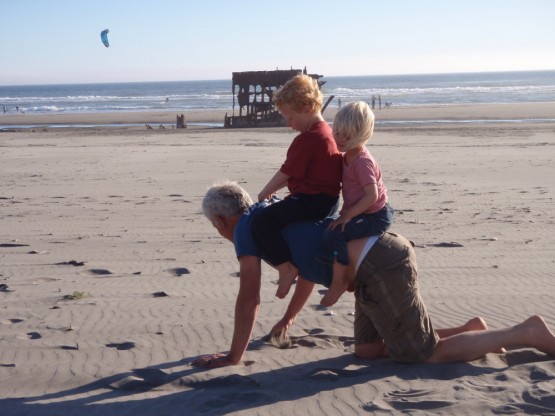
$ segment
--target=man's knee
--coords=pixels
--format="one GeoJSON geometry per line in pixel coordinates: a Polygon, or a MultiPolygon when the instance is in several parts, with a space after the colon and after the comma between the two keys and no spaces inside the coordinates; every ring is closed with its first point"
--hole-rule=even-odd
{"type": "Polygon", "coordinates": [[[371,359],[382,358],[387,356],[385,348],[385,344],[382,342],[378,342],[376,343],[372,343],[355,345],[355,355],[360,358],[367,359],[371,359]]]}

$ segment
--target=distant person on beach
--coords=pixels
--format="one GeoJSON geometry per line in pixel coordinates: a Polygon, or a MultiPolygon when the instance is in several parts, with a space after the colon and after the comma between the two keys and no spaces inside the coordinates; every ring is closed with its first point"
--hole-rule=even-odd
{"type": "Polygon", "coordinates": [[[285,297],[298,274],[298,269],[292,264],[290,249],[279,231],[288,224],[301,221],[321,220],[336,211],[339,198],[341,175],[341,155],[337,148],[332,135],[332,129],[323,118],[321,113],[323,97],[316,80],[307,75],[299,74],[288,81],[280,88],[273,93],[273,102],[287,122],[288,126],[299,132],[288,149],[285,162],[259,193],[258,200],[262,201],[270,198],[279,190],[287,186],[290,194],[278,203],[272,205],[253,221],[254,238],[267,254],[272,264],[276,265],[279,275],[278,286],[276,294],[279,298],[285,297]]]}
{"type": "Polygon", "coordinates": [[[376,99],[374,95],[373,94],[371,102],[371,107],[373,111],[375,108],[376,99]]]}
{"type": "MultiPolygon", "coordinates": [[[[416,259],[412,243],[397,234],[385,233],[379,236],[354,240],[348,243],[350,262],[349,277],[355,297],[354,348],[356,356],[372,359],[388,356],[397,361],[407,363],[444,363],[473,361],[489,353],[501,353],[504,348],[531,347],[555,357],[555,337],[541,317],[535,315],[514,326],[490,331],[482,318],[473,318],[460,327],[435,330],[419,293],[416,259]]],[[[235,309],[234,330],[229,354],[218,353],[199,357],[191,365],[211,368],[235,365],[241,361],[249,343],[260,308],[261,259],[269,260],[253,236],[252,222],[260,213],[272,206],[269,200],[253,204],[247,192],[234,182],[224,181],[208,189],[202,203],[203,212],[221,236],[233,243],[240,267],[240,280],[235,309]]],[[[299,269],[300,275],[293,295],[284,316],[272,329],[271,333],[274,338],[286,339],[288,331],[311,294],[316,283],[328,286],[331,280],[331,267],[317,260],[322,235],[329,221],[315,222],[294,223],[281,231],[292,251],[293,261],[299,269]]]]}
{"type": "Polygon", "coordinates": [[[333,135],[339,149],[343,154],[342,188],[343,204],[339,217],[330,224],[327,231],[324,235],[323,241],[328,253],[326,259],[333,264],[333,279],[329,290],[320,303],[327,307],[332,306],[349,287],[349,283],[346,277],[348,263],[347,242],[352,240],[381,234],[391,226],[394,212],[388,202],[387,188],[384,183],[379,165],[369,151],[366,146],[373,134],[374,126],[374,115],[367,103],[362,101],[349,103],[337,112],[333,125],[333,135]]]}

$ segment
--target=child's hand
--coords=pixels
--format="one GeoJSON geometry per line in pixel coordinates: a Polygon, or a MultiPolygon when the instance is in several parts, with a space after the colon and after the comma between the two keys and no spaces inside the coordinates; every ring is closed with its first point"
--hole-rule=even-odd
{"type": "Polygon", "coordinates": [[[274,194],[275,196],[275,193],[267,194],[262,192],[258,194],[258,201],[261,202],[268,199],[271,199],[274,194]]]}
{"type": "Polygon", "coordinates": [[[352,219],[349,217],[344,217],[340,216],[339,218],[333,221],[329,224],[328,229],[333,230],[338,226],[340,225],[341,227],[341,231],[344,231],[345,227],[345,225],[352,219]]]}

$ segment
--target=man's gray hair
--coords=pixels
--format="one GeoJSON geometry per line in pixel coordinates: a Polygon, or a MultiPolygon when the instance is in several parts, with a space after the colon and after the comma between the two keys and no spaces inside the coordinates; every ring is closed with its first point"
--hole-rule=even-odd
{"type": "Polygon", "coordinates": [[[219,181],[211,186],[208,190],[202,202],[202,209],[205,216],[211,221],[217,216],[230,217],[244,213],[252,204],[252,200],[246,191],[235,182],[229,181],[228,179],[219,181]]]}

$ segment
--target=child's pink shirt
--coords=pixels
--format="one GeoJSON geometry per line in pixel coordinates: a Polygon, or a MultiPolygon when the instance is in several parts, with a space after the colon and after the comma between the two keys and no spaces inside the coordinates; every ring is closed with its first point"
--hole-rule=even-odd
{"type": "Polygon", "coordinates": [[[364,145],[353,161],[347,164],[345,156],[343,156],[342,193],[344,202],[342,210],[348,209],[356,203],[364,194],[364,186],[371,184],[376,184],[378,189],[378,197],[375,203],[363,213],[370,214],[375,213],[383,208],[388,201],[387,194],[387,189],[383,183],[381,171],[377,163],[366,147],[364,145]]]}

